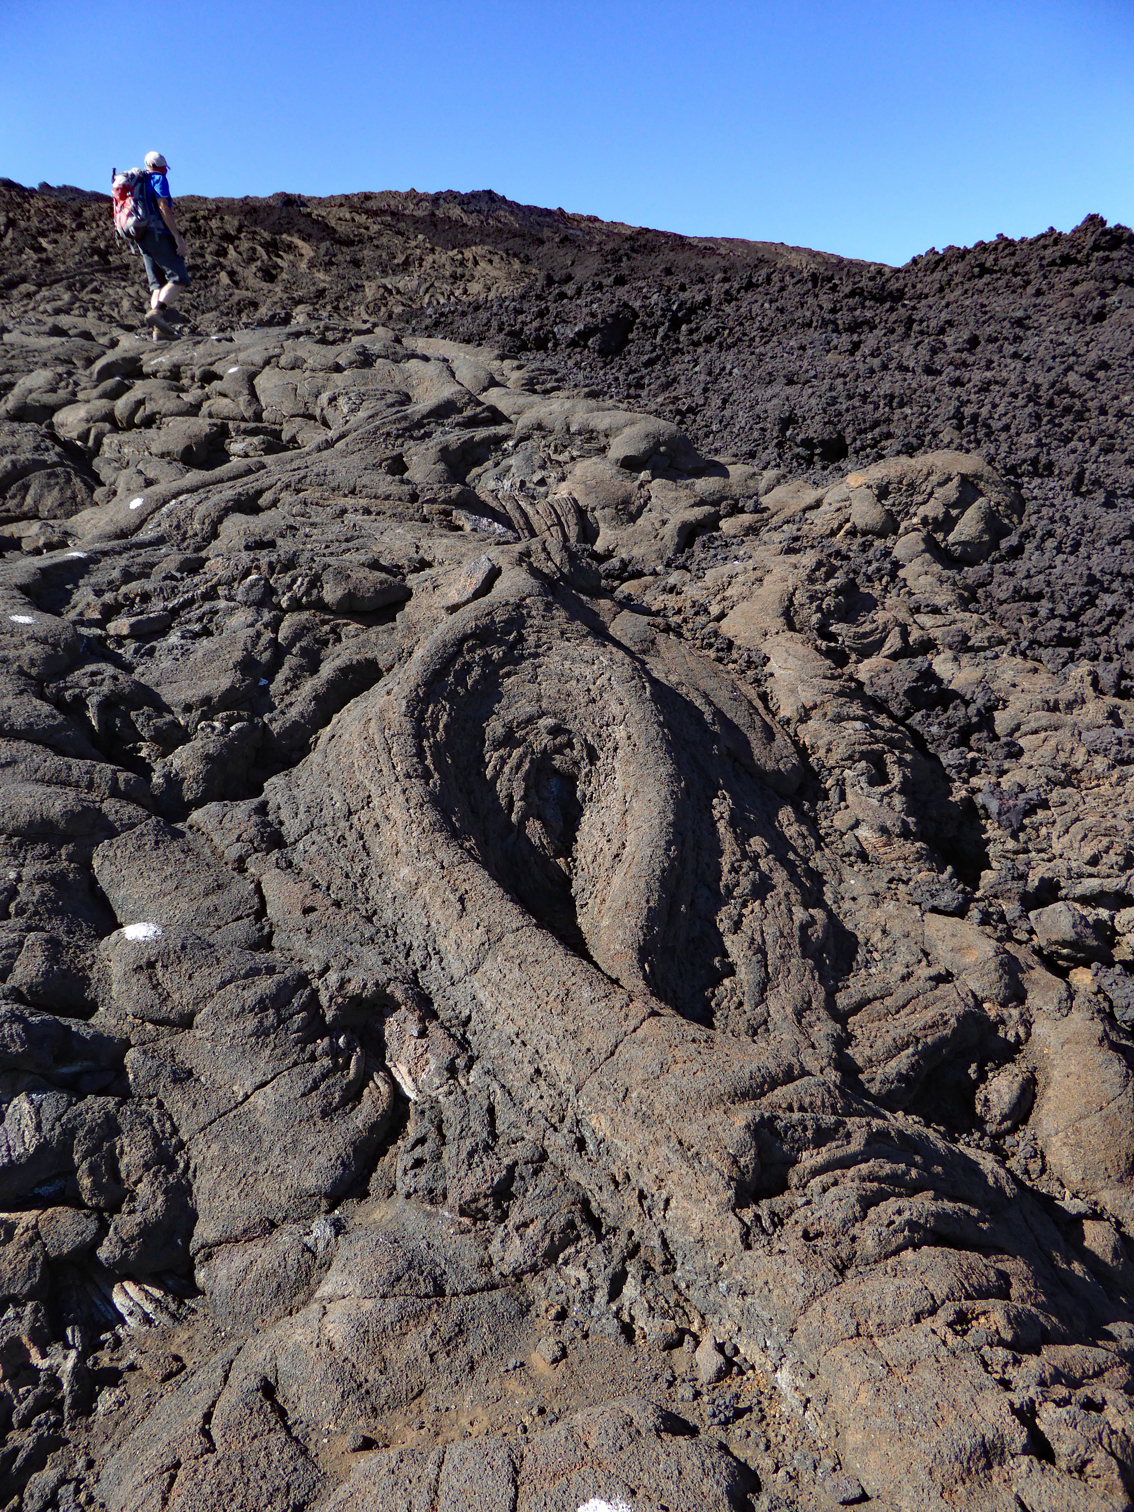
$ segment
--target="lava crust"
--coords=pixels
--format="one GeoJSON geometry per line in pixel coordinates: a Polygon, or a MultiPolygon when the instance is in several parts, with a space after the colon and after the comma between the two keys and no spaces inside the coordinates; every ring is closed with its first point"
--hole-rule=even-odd
{"type": "Polygon", "coordinates": [[[411,1512],[447,1508],[728,1512],[866,1504],[891,1512],[1131,1508],[1134,1176],[1134,661],[1128,412],[1134,237],[1093,217],[1069,235],[934,253],[894,270],[771,245],[684,239],[471,194],[180,202],[196,282],[178,340],[147,339],[138,270],[111,241],[105,200],[0,185],[0,879],[0,1504],[17,1512],[411,1512]]]}

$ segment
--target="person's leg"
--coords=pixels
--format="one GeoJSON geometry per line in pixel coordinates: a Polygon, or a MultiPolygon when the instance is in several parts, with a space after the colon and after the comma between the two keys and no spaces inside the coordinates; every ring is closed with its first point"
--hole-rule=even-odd
{"type": "Polygon", "coordinates": [[[159,251],[151,235],[147,233],[138,238],[138,245],[144,263],[150,295],[150,310],[156,309],[161,289],[167,278],[166,270],[159,265],[157,258],[159,251]]]}
{"type": "Polygon", "coordinates": [[[190,280],[184,261],[177,252],[173,237],[166,232],[147,229],[139,241],[148,276],[150,291],[150,317],[160,318],[176,289],[188,287],[190,280]]]}
{"type": "Polygon", "coordinates": [[[167,306],[175,290],[188,288],[190,281],[189,274],[183,258],[179,255],[173,237],[168,233],[161,233],[162,253],[161,260],[164,272],[164,284],[157,292],[152,304],[153,308],[159,310],[167,306]]]}

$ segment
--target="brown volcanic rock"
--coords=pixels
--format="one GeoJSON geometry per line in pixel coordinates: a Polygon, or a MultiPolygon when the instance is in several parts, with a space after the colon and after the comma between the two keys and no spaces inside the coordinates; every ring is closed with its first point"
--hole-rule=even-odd
{"type": "MultiPolygon", "coordinates": [[[[1129,1506],[1134,878],[1128,787],[1134,731],[1122,673],[1083,652],[1073,666],[1023,643],[1021,571],[1052,496],[952,439],[904,458],[857,446],[832,474],[778,449],[720,461],[701,411],[656,413],[644,399],[646,317],[603,303],[536,365],[519,360],[491,297],[550,302],[569,257],[618,268],[610,290],[628,305],[646,271],[747,267],[764,290],[913,287],[926,270],[862,270],[809,252],[668,238],[470,195],[186,205],[212,284],[195,307],[215,330],[156,345],[130,336],[113,307],[126,284],[99,270],[106,206],[7,186],[2,598],[0,1064],[3,1287],[0,1496],[19,1508],[517,1506],[825,1508],[865,1498],[890,1509],[1129,1506]],[[49,247],[84,247],[92,265],[49,284],[24,235],[33,202],[49,247]],[[345,315],[406,312],[424,277],[452,301],[404,333],[345,315]],[[493,342],[463,346],[451,333],[488,325],[493,342]],[[316,290],[321,318],[283,316],[316,290]],[[571,364],[607,387],[568,386],[571,364]]],[[[1107,267],[1117,280],[1128,242],[1095,226],[1049,244],[1107,267]]],[[[1110,507],[1098,496],[1072,522],[1099,574],[1123,569],[1091,533],[1110,507]]],[[[1035,251],[987,252],[989,284],[1035,251]]]]}

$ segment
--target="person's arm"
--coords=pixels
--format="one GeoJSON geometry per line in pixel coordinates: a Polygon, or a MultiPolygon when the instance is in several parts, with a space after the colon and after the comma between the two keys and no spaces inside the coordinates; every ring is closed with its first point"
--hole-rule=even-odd
{"type": "Polygon", "coordinates": [[[186,245],[177,225],[171,200],[159,199],[158,204],[159,212],[166,226],[174,238],[178,254],[184,258],[186,251],[186,245]]]}

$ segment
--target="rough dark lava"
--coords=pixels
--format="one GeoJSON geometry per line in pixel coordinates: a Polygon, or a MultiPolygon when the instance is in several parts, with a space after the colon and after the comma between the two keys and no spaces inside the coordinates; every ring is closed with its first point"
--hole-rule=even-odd
{"type": "Polygon", "coordinates": [[[471,195],[178,202],[199,277],[181,340],[147,340],[139,269],[114,245],[100,198],[0,187],[0,1507],[18,1512],[579,1512],[830,1512],[1109,1512],[1134,1505],[1134,933],[1131,361],[1134,237],[1093,217],[1069,235],[935,253],[893,270],[765,244],[687,240],[471,195]]]}

